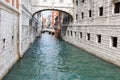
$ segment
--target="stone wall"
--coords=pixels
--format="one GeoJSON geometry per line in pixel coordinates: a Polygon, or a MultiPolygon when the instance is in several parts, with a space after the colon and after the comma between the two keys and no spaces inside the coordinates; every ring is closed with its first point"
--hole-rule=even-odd
{"type": "Polygon", "coordinates": [[[19,33],[18,29],[19,27],[18,20],[19,20],[18,16],[19,12],[14,8],[8,6],[8,4],[7,4],[3,2],[3,4],[0,0],[0,80],[2,79],[5,74],[7,74],[7,73],[9,70],[16,62],[19,58],[19,54],[18,50],[19,52],[18,45],[19,38],[18,31],[19,33]]]}
{"type": "Polygon", "coordinates": [[[21,58],[29,47],[31,43],[33,43],[36,37],[35,27],[34,29],[35,24],[32,25],[32,22],[37,22],[33,20],[35,19],[32,18],[32,5],[30,0],[26,0],[21,2],[22,3],[21,8],[21,27],[22,25],[21,30],[21,41],[20,39],[21,44],[20,42],[21,46],[20,45],[21,49],[20,56],[21,58]]]}
{"type": "Polygon", "coordinates": [[[24,2],[20,2],[20,7],[19,4],[18,0],[0,0],[0,80],[6,75],[11,68],[18,60],[18,59],[22,57],[26,51],[30,46],[30,44],[34,42],[35,38],[36,38],[37,28],[38,21],[36,21],[37,19],[34,21],[34,18],[32,21],[32,6],[30,2],[30,0],[21,0],[24,2]],[[37,24],[33,24],[32,26],[32,22],[34,22],[37,24]],[[36,27],[33,27],[34,26],[36,27]]]}
{"type": "MultiPolygon", "coordinates": [[[[76,20],[75,24],[112,24],[116,25],[114,24],[119,24],[120,18],[120,13],[115,13],[114,8],[115,10],[115,3],[114,1],[116,0],[99,0],[101,1],[95,0],[84,0],[84,4],[82,1],[83,0],[78,0],[78,4],[77,6],[75,1],[74,3],[74,7],[75,5],[74,10],[74,15],[78,14],[76,15],[78,15],[78,19],[76,20]],[[100,8],[103,7],[103,14],[104,15],[100,16],[100,8]],[[89,17],[89,10],[91,10],[91,17],[89,17]],[[83,17],[85,18],[82,18],[82,14],[83,12],[83,17]]],[[[120,2],[119,0],[118,2],[120,2]]]]}
{"type": "MultiPolygon", "coordinates": [[[[74,6],[75,6],[74,11],[74,19],[75,19],[72,25],[67,25],[68,29],[67,27],[66,35],[62,38],[72,44],[89,52],[99,57],[112,63],[120,66],[120,31],[119,32],[120,27],[119,23],[120,19],[120,13],[116,13],[114,12],[115,4],[113,1],[114,0],[99,0],[101,1],[95,0],[84,0],[84,2],[81,1],[83,0],[78,0],[78,4],[77,6],[75,1],[74,6]],[[100,15],[100,8],[103,7],[103,13],[101,17],[100,15]],[[89,10],[91,10],[91,17],[89,17],[89,10]],[[83,18],[82,17],[82,13],[84,13],[83,18]],[[76,14],[79,15],[75,17],[76,14]],[[81,37],[82,34],[82,39],[81,37]],[[89,35],[89,40],[88,38],[89,35]],[[77,19],[75,18],[77,17],[77,19]]],[[[64,23],[63,27],[65,25],[64,23]]]]}
{"type": "Polygon", "coordinates": [[[32,26],[30,24],[30,20],[32,19],[32,15],[30,11],[28,11],[28,9],[23,5],[22,4],[21,18],[21,58],[25,52],[29,47],[31,42],[31,31],[30,33],[32,26]]]}
{"type": "Polygon", "coordinates": [[[97,25],[93,25],[89,26],[88,25],[84,26],[80,26],[78,27],[76,26],[68,27],[67,31],[66,32],[66,37],[65,35],[64,40],[72,44],[89,52],[101,58],[103,58],[103,59],[113,63],[120,66],[120,52],[119,54],[120,50],[120,33],[119,31],[120,27],[119,27],[120,25],[116,26],[110,25],[112,26],[107,26],[107,25],[105,26],[101,25],[103,26],[97,25]],[[113,37],[117,37],[117,47],[113,47],[112,44],[112,40],[111,38],[113,37]],[[97,36],[100,35],[101,35],[101,41],[99,44],[97,36]],[[88,32],[90,35],[90,40],[88,40],[88,35],[87,37],[88,32]],[[79,33],[82,33],[82,37],[81,39],[81,34],[79,33]],[[71,30],[72,32],[72,37],[71,34],[71,30]],[[115,27],[117,28],[114,28],[115,27]]]}

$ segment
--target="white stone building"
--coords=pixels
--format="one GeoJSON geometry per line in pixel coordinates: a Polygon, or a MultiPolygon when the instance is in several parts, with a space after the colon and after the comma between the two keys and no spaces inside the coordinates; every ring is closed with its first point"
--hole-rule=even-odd
{"type": "Polygon", "coordinates": [[[0,79],[4,78],[3,77],[20,57],[22,57],[26,51],[33,42],[40,31],[41,30],[41,26],[39,22],[40,16],[37,15],[37,11],[38,12],[42,10],[60,10],[69,13],[71,17],[72,16],[74,20],[70,23],[68,18],[70,17],[65,15],[63,19],[68,20],[68,21],[67,25],[66,22],[64,21],[61,22],[65,22],[63,25],[62,32],[63,32],[62,36],[64,40],[72,44],[89,52],[103,59],[120,66],[120,15],[120,1],[118,0],[67,0],[19,0],[0,0],[0,79]],[[32,15],[36,13],[35,17],[32,15]],[[64,33],[66,29],[66,34],[64,34],[64,33]]]}
{"type": "MultiPolygon", "coordinates": [[[[17,61],[20,58],[24,55],[25,51],[29,48],[30,44],[34,41],[36,36],[37,36],[36,33],[38,32],[34,32],[34,28],[33,28],[31,23],[33,22],[31,21],[33,21],[37,23],[39,22],[37,21],[32,20],[32,6],[32,5],[30,1],[32,0],[20,0],[23,2],[21,2],[18,0],[0,0],[0,80],[4,77],[4,76],[9,70],[17,61]]],[[[36,27],[38,27],[37,25],[36,27]]],[[[33,17],[34,19],[34,16],[33,17]]]]}
{"type": "Polygon", "coordinates": [[[6,1],[4,0],[0,0],[0,80],[3,78],[3,77],[14,64],[18,60],[20,55],[19,54],[19,45],[18,47],[19,41],[19,8],[17,4],[19,3],[15,1],[13,2],[7,2],[7,0],[6,1]]]}
{"type": "Polygon", "coordinates": [[[37,12],[33,17],[32,10],[32,4],[31,0],[22,0],[21,3],[23,4],[20,5],[21,11],[20,9],[21,15],[20,13],[21,17],[20,15],[21,21],[21,23],[20,23],[22,27],[21,27],[20,31],[21,29],[20,36],[21,37],[20,40],[21,38],[20,43],[21,44],[20,47],[21,47],[20,50],[21,48],[20,52],[21,50],[20,54],[21,58],[23,56],[25,52],[29,47],[31,43],[33,43],[36,37],[36,36],[40,34],[41,27],[42,27],[39,22],[40,16],[39,12],[38,14],[37,12]]]}
{"type": "Polygon", "coordinates": [[[120,1],[118,0],[99,0],[101,1],[95,0],[75,0],[74,3],[74,22],[72,25],[68,25],[68,28],[66,32],[66,37],[65,35],[64,39],[72,44],[81,48],[103,59],[120,66],[120,22],[119,24],[120,18],[120,1]]]}

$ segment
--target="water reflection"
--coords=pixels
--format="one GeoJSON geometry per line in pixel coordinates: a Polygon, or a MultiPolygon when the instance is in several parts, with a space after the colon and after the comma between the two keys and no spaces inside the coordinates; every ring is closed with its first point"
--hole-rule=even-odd
{"type": "Polygon", "coordinates": [[[40,45],[41,43],[40,47],[41,55],[42,53],[41,57],[43,61],[42,60],[42,65],[44,65],[43,68],[44,68],[44,72],[51,70],[53,70],[54,71],[58,65],[60,65],[62,63],[62,59],[59,55],[59,54],[61,50],[61,46],[59,44],[59,39],[58,41],[56,37],[51,35],[47,35],[47,33],[45,34],[43,34],[40,40],[40,45]]]}
{"type": "Polygon", "coordinates": [[[112,64],[106,62],[84,51],[69,44],[61,40],[59,40],[54,36],[53,36],[46,33],[42,35],[41,38],[36,40],[35,42],[26,53],[24,57],[17,63],[5,77],[3,80],[120,80],[120,68],[112,64]]]}

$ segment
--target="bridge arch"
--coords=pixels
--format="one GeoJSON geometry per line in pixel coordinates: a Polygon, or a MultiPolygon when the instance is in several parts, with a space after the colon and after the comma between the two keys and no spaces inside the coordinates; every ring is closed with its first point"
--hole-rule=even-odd
{"type": "Polygon", "coordinates": [[[58,0],[49,0],[44,2],[43,0],[38,0],[34,1],[36,0],[32,0],[32,12],[33,14],[39,11],[48,10],[56,10],[63,11],[70,14],[71,15],[73,15],[73,8],[74,10],[73,0],[66,0],[62,2],[61,2],[58,0]]]}
{"type": "Polygon", "coordinates": [[[64,13],[70,16],[72,22],[73,20],[73,15],[63,10],[55,9],[42,9],[44,10],[39,10],[33,13],[32,18],[35,14],[45,11],[59,11],[64,13]]]}

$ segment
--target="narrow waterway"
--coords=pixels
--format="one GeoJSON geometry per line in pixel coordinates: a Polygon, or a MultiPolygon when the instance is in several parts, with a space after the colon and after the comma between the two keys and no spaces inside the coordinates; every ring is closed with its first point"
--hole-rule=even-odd
{"type": "Polygon", "coordinates": [[[42,35],[41,38],[36,40],[35,42],[29,49],[26,53],[24,57],[19,61],[15,65],[5,77],[3,80],[120,80],[120,68],[112,64],[106,62],[84,51],[69,44],[63,41],[56,38],[55,36],[54,36],[46,33],[42,35]]]}

